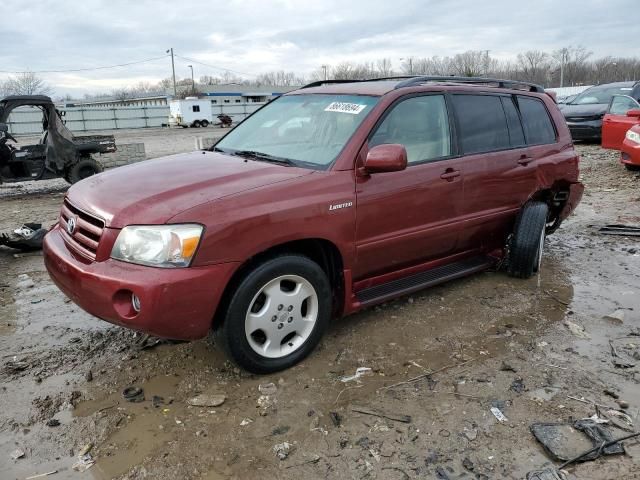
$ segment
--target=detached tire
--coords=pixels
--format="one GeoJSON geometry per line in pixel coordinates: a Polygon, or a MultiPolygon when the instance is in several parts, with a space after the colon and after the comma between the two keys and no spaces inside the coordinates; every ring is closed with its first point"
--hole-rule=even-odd
{"type": "Polygon", "coordinates": [[[81,158],[81,159],[70,168],[69,168],[64,177],[70,184],[74,184],[81,180],[102,172],[103,168],[99,162],[90,157],[81,158]]]}
{"type": "Polygon", "coordinates": [[[510,245],[509,254],[508,272],[510,276],[524,279],[529,278],[538,271],[540,264],[544,245],[545,231],[548,213],[548,206],[545,202],[531,201],[524,205],[518,215],[510,245]]]}
{"type": "Polygon", "coordinates": [[[304,359],[317,345],[330,321],[332,306],[332,294],[329,280],[320,266],[305,256],[286,254],[265,261],[246,274],[238,284],[229,301],[220,326],[213,332],[217,342],[238,365],[253,373],[264,374],[289,368],[304,359]]]}

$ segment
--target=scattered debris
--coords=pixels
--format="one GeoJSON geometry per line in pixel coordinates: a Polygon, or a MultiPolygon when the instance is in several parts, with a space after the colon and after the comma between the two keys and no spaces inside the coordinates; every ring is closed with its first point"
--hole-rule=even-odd
{"type": "Polygon", "coordinates": [[[577,337],[586,339],[590,338],[588,334],[585,331],[584,327],[577,324],[569,320],[564,320],[563,324],[573,335],[577,337]]]}
{"type": "Polygon", "coordinates": [[[463,460],[462,464],[465,469],[469,471],[473,471],[475,468],[475,466],[473,462],[467,457],[466,456],[463,460]]]}
{"type": "Polygon", "coordinates": [[[500,423],[506,423],[508,420],[499,408],[495,407],[491,407],[490,410],[491,412],[500,423]]]}
{"type": "Polygon", "coordinates": [[[599,233],[609,235],[637,236],[640,236],[640,226],[629,225],[619,224],[613,224],[609,225],[604,225],[598,229],[599,233]]]}
{"type": "Polygon", "coordinates": [[[223,394],[202,394],[187,400],[187,403],[192,406],[203,407],[216,407],[222,405],[225,401],[227,397],[223,394]]]}
{"type": "Polygon", "coordinates": [[[604,445],[612,440],[611,434],[600,419],[591,418],[579,420],[572,424],[566,423],[539,423],[531,425],[530,429],[535,438],[540,442],[548,453],[556,460],[567,461],[576,457],[576,453],[582,452],[593,446],[602,447],[601,451],[596,450],[580,456],[580,461],[594,460],[602,454],[608,455],[625,453],[622,445],[615,442],[605,447],[604,445]]]}
{"type": "Polygon", "coordinates": [[[145,400],[144,392],[142,388],[134,386],[131,386],[124,389],[122,393],[124,399],[129,402],[137,403],[141,402],[145,400]]]}
{"type": "Polygon", "coordinates": [[[253,423],[253,419],[249,418],[245,418],[241,421],[240,426],[245,426],[251,423],[253,423]]]}
{"type": "Polygon", "coordinates": [[[267,383],[265,384],[260,384],[258,387],[259,392],[263,395],[275,395],[277,391],[277,386],[273,383],[267,383]]]}
{"type": "Polygon", "coordinates": [[[88,370],[86,374],[85,375],[85,379],[87,382],[91,382],[93,379],[93,375],[92,370],[88,370]]]}
{"type": "Polygon", "coordinates": [[[621,426],[618,422],[614,422],[616,426],[622,429],[634,432],[634,424],[632,418],[627,414],[618,410],[613,409],[609,409],[603,413],[608,417],[614,419],[618,419],[624,423],[621,426]]]}
{"type": "Polygon", "coordinates": [[[40,223],[27,223],[9,233],[0,233],[0,245],[3,245],[26,252],[42,249],[42,242],[47,232],[40,223]]]}
{"type": "Polygon", "coordinates": [[[477,429],[473,428],[469,428],[465,427],[463,431],[463,435],[470,441],[474,441],[477,437],[478,433],[477,429]]]}
{"type": "Polygon", "coordinates": [[[58,473],[58,470],[54,470],[40,474],[38,474],[27,477],[26,478],[25,480],[31,480],[48,476],[58,473]]]}
{"type": "Polygon", "coordinates": [[[47,426],[52,427],[56,427],[60,425],[60,421],[54,418],[50,419],[46,422],[46,424],[47,426]]]}
{"type": "Polygon", "coordinates": [[[617,399],[616,402],[620,407],[621,408],[625,410],[629,408],[630,405],[629,404],[627,401],[619,399],[617,399]]]}
{"type": "Polygon", "coordinates": [[[329,412],[329,415],[331,420],[335,427],[340,427],[341,423],[342,423],[342,419],[341,415],[336,412],[329,412]]]}
{"type": "Polygon", "coordinates": [[[344,383],[346,383],[355,380],[359,381],[359,378],[366,375],[372,375],[373,373],[371,368],[367,367],[358,367],[354,375],[342,377],[340,380],[344,383]]]}
{"type": "Polygon", "coordinates": [[[276,455],[279,460],[284,460],[288,457],[292,450],[293,445],[288,442],[282,442],[284,443],[277,444],[273,447],[273,451],[276,455]]]}
{"type": "Polygon", "coordinates": [[[89,443],[85,445],[84,445],[82,449],[78,452],[78,457],[81,457],[89,453],[93,448],[94,444],[93,443],[89,443]]]}
{"type": "Polygon", "coordinates": [[[79,472],[83,472],[87,470],[92,467],[95,463],[95,461],[90,453],[87,453],[83,455],[79,455],[77,460],[72,466],[72,470],[79,472]]]}
{"type": "Polygon", "coordinates": [[[158,408],[163,405],[164,405],[165,402],[163,397],[157,395],[153,395],[152,398],[152,405],[154,408],[158,408]]]}
{"type": "Polygon", "coordinates": [[[25,452],[21,449],[16,449],[10,453],[10,458],[14,460],[16,460],[25,456],[25,452]]]}
{"type": "Polygon", "coordinates": [[[368,415],[376,416],[382,418],[387,418],[387,419],[404,423],[411,423],[412,419],[409,415],[394,414],[390,413],[385,413],[363,407],[352,407],[352,411],[368,415]]]}
{"type": "Polygon", "coordinates": [[[32,288],[36,285],[35,284],[31,278],[26,274],[22,274],[18,276],[18,280],[19,280],[16,284],[16,288],[21,289],[25,289],[32,288]]]}
{"type": "Polygon", "coordinates": [[[624,319],[625,313],[623,309],[616,309],[615,311],[611,313],[604,316],[603,317],[604,319],[612,321],[619,323],[624,323],[624,319]]]}
{"type": "Polygon", "coordinates": [[[511,390],[519,394],[526,390],[526,387],[522,378],[520,377],[516,377],[511,384],[510,389],[511,390]]]}
{"type": "Polygon", "coordinates": [[[504,371],[516,373],[516,369],[510,364],[503,360],[500,369],[502,371],[504,371]]]}
{"type": "Polygon", "coordinates": [[[543,470],[538,470],[527,473],[526,480],[565,480],[568,478],[564,472],[557,470],[553,468],[548,468],[543,470]]]}

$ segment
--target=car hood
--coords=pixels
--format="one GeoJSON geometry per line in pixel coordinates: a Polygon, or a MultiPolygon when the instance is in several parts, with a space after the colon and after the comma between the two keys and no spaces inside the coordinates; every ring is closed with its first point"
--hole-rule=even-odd
{"type": "Polygon", "coordinates": [[[599,104],[577,105],[565,104],[560,106],[561,111],[566,118],[573,117],[590,116],[601,115],[605,114],[608,109],[608,104],[599,104]]]}
{"type": "Polygon", "coordinates": [[[107,227],[119,228],[133,224],[162,224],[177,214],[201,204],[231,195],[310,174],[312,170],[244,159],[212,152],[199,151],[193,153],[174,155],[123,166],[88,178],[72,186],[67,193],[69,201],[79,208],[104,219],[107,227]]]}

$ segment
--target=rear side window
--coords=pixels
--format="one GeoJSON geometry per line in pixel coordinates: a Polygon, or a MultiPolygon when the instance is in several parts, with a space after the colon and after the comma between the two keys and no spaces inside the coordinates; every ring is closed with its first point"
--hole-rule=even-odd
{"type": "Polygon", "coordinates": [[[518,112],[514,104],[512,97],[501,97],[503,106],[507,120],[510,140],[511,146],[516,147],[520,147],[525,145],[525,139],[523,129],[518,112]]]}
{"type": "Polygon", "coordinates": [[[510,148],[509,133],[505,113],[499,96],[483,95],[453,95],[453,103],[457,116],[460,129],[459,136],[463,152],[467,154],[486,152],[510,148]]]}
{"type": "Polygon", "coordinates": [[[541,100],[529,97],[518,96],[518,102],[527,143],[530,145],[555,143],[556,137],[554,128],[546,108],[541,100]]]}

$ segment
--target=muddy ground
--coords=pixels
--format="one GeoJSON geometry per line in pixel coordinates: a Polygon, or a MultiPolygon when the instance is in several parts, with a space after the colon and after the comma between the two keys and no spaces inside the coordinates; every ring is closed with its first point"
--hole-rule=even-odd
{"type": "MultiPolygon", "coordinates": [[[[0,246],[0,478],[9,480],[57,470],[48,478],[141,479],[433,479],[523,479],[528,471],[554,464],[528,429],[533,422],[567,422],[595,415],[598,402],[601,416],[627,402],[633,428],[609,412],[611,433],[617,438],[638,427],[640,406],[640,248],[637,238],[601,235],[593,225],[612,223],[640,224],[640,174],[628,172],[616,162],[617,155],[588,144],[579,147],[586,192],[578,211],[547,241],[541,274],[530,280],[513,280],[503,272],[483,273],[406,297],[335,322],[317,350],[302,364],[276,375],[254,376],[238,370],[208,341],[164,345],[95,319],[67,301],[48,278],[40,255],[15,257],[15,252],[0,246]],[[188,400],[201,393],[225,395],[226,400],[218,407],[189,406],[188,400]],[[95,464],[82,474],[71,469],[87,444],[95,464]],[[121,391],[132,384],[143,388],[145,401],[131,404],[122,398],[121,391]],[[344,383],[342,379],[367,366],[372,373],[344,383]],[[494,405],[507,419],[501,424],[489,410],[494,405]],[[14,461],[10,454],[18,448],[25,456],[14,461]],[[35,285],[19,284],[26,273],[35,285]],[[604,318],[618,309],[621,320],[604,318]],[[355,410],[380,412],[385,418],[355,410]]],[[[0,186],[0,231],[30,221],[55,222],[65,188],[53,182],[31,194],[0,186]]],[[[566,468],[570,479],[640,479],[640,441],[626,442],[627,455],[612,455],[566,468]]]]}

